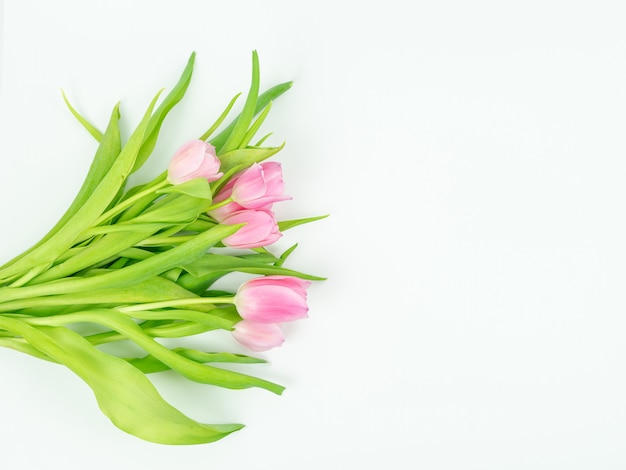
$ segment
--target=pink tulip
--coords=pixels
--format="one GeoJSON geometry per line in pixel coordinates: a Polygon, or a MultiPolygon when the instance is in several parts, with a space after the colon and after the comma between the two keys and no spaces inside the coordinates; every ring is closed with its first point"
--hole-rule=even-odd
{"type": "Polygon", "coordinates": [[[273,243],[279,239],[282,235],[279,229],[273,213],[268,210],[243,210],[229,215],[221,223],[225,225],[233,225],[245,223],[238,231],[221,241],[225,245],[234,248],[255,248],[265,246],[273,243]]]}
{"type": "Polygon", "coordinates": [[[175,153],[170,163],[168,170],[168,181],[173,184],[180,184],[195,178],[201,177],[205,178],[210,182],[215,181],[222,177],[223,173],[219,172],[220,162],[212,145],[200,140],[195,139],[183,144],[175,153]]]}
{"type": "Polygon", "coordinates": [[[310,285],[310,281],[288,276],[265,276],[244,282],[237,291],[234,301],[235,306],[241,317],[252,322],[267,323],[276,323],[292,321],[306,317],[308,312],[306,288],[310,285]]]}
{"type": "Polygon", "coordinates": [[[231,197],[232,202],[209,212],[216,220],[220,220],[235,212],[245,209],[271,209],[273,203],[289,199],[291,197],[283,195],[284,185],[280,163],[274,162],[265,162],[260,164],[255,163],[247,169],[234,176],[220,191],[214,198],[214,203],[218,203],[231,197]]]}
{"type": "Polygon", "coordinates": [[[235,339],[244,346],[253,351],[265,351],[282,345],[284,341],[283,333],[279,325],[275,323],[260,323],[244,320],[237,323],[232,334],[235,339]]]}

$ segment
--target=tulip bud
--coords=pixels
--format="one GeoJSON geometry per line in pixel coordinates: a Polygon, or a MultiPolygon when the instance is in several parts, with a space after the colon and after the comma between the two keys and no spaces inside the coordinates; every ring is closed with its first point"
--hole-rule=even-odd
{"type": "Polygon", "coordinates": [[[232,334],[237,341],[244,346],[253,351],[265,351],[282,345],[284,338],[282,331],[279,325],[275,323],[258,323],[244,320],[237,323],[232,334]]]}
{"type": "Polygon", "coordinates": [[[267,162],[263,164],[256,163],[240,174],[232,188],[232,197],[234,201],[243,207],[250,209],[266,208],[276,202],[290,198],[283,195],[284,186],[280,164],[275,162],[267,162]]]}
{"type": "Polygon", "coordinates": [[[221,220],[233,213],[245,209],[271,209],[273,203],[291,198],[283,195],[284,185],[280,163],[274,162],[265,162],[260,164],[255,163],[246,170],[235,175],[219,192],[214,198],[215,204],[230,198],[233,202],[209,212],[217,220],[221,220]]]}
{"type": "Polygon", "coordinates": [[[233,248],[255,248],[269,245],[277,241],[282,235],[279,229],[273,213],[268,210],[242,210],[231,214],[222,221],[222,224],[229,225],[246,224],[233,234],[223,240],[224,245],[233,248]]]}
{"type": "Polygon", "coordinates": [[[310,285],[310,281],[288,276],[265,276],[247,281],[242,284],[235,295],[234,304],[240,316],[246,320],[262,323],[278,323],[298,320],[307,316],[308,309],[306,288],[310,285]]]}
{"type": "Polygon", "coordinates": [[[168,170],[168,181],[172,184],[180,184],[195,178],[204,177],[210,182],[215,181],[222,177],[223,173],[219,172],[220,162],[216,154],[215,148],[210,144],[203,141],[195,139],[183,144],[175,153],[170,163],[168,170]]]}

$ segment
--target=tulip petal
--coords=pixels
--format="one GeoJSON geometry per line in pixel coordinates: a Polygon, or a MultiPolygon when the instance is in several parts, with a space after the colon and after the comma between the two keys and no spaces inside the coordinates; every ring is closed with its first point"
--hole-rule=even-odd
{"type": "Polygon", "coordinates": [[[235,248],[254,248],[268,245],[278,240],[282,235],[279,230],[272,212],[265,210],[244,210],[230,215],[221,222],[225,225],[246,224],[235,233],[222,241],[227,246],[235,248]]]}
{"type": "Polygon", "coordinates": [[[255,163],[240,175],[233,187],[232,196],[234,201],[245,207],[247,203],[251,202],[264,196],[266,192],[266,185],[262,166],[255,163]]]}
{"type": "Polygon", "coordinates": [[[283,333],[279,325],[275,323],[260,323],[244,320],[237,323],[232,333],[234,338],[240,343],[252,351],[265,351],[281,345],[284,341],[283,333]]]}
{"type": "Polygon", "coordinates": [[[240,290],[237,294],[235,300],[235,305],[242,318],[252,321],[262,323],[287,322],[305,318],[308,312],[308,308],[305,298],[297,292],[287,287],[276,285],[265,285],[267,286],[254,287],[240,290]]]}

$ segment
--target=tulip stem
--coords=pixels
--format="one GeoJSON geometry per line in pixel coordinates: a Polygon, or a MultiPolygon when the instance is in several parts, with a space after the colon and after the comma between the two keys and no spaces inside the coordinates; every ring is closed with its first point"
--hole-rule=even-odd
{"type": "Polygon", "coordinates": [[[137,193],[125,200],[124,200],[101,215],[95,222],[93,226],[97,226],[118,214],[129,207],[135,202],[145,196],[162,188],[169,184],[168,180],[163,180],[137,193]]]}
{"type": "Polygon", "coordinates": [[[117,308],[121,312],[126,313],[170,307],[174,307],[190,305],[207,304],[218,304],[227,303],[232,304],[234,301],[234,296],[230,297],[202,297],[183,299],[176,299],[165,301],[134,305],[117,308]]]}
{"type": "Polygon", "coordinates": [[[210,206],[206,211],[207,212],[209,212],[216,209],[224,206],[232,202],[233,202],[233,198],[231,197],[228,198],[215,204],[210,206]]]}

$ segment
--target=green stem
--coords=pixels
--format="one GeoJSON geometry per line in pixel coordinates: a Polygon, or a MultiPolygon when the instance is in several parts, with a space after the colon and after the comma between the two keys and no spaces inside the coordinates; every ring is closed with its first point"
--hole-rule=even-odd
{"type": "Polygon", "coordinates": [[[148,187],[142,191],[137,193],[131,197],[121,202],[100,216],[95,222],[92,226],[97,226],[117,215],[129,207],[135,202],[140,199],[149,194],[155,192],[169,184],[170,183],[166,180],[159,182],[152,186],[148,187]]]}
{"type": "Polygon", "coordinates": [[[207,304],[234,303],[234,296],[229,297],[202,297],[186,299],[176,299],[165,301],[151,303],[141,304],[118,308],[120,312],[126,313],[163,308],[183,306],[202,304],[207,304]]]}
{"type": "Polygon", "coordinates": [[[106,288],[110,289],[127,287],[149,279],[168,270],[191,262],[202,256],[207,250],[211,246],[236,232],[242,225],[218,225],[175,247],[134,264],[98,276],[86,277],[69,277],[46,283],[17,288],[5,287],[0,287],[0,302],[4,302],[40,296],[66,294],[93,291],[106,288]]]}
{"type": "MultiPolygon", "coordinates": [[[[284,387],[265,380],[232,371],[201,364],[181,356],[147,336],[140,326],[131,319],[112,310],[91,310],[64,316],[27,319],[29,323],[34,322],[38,325],[46,325],[55,326],[80,321],[100,324],[118,332],[163,363],[172,369],[177,371],[187,378],[200,383],[210,384],[233,389],[244,389],[252,387],[259,387],[280,395],[284,389],[284,387]]],[[[50,355],[46,348],[40,348],[43,339],[22,335],[22,331],[28,331],[27,328],[33,329],[34,327],[19,321],[0,316],[0,326],[23,336],[28,341],[43,352],[50,355]]],[[[53,343],[54,351],[60,349],[64,355],[68,353],[63,350],[63,346],[53,343]]],[[[58,359],[57,354],[51,354],[53,358],[58,359]]]]}
{"type": "Polygon", "coordinates": [[[33,268],[27,272],[22,276],[8,286],[12,287],[20,287],[26,284],[34,278],[40,274],[48,269],[51,265],[51,263],[46,263],[48,264],[43,264],[33,268]]]}
{"type": "Polygon", "coordinates": [[[187,241],[192,240],[195,235],[189,235],[187,236],[159,237],[160,236],[150,237],[144,240],[135,244],[136,247],[146,246],[150,246],[171,245],[183,243],[187,241]]]}
{"type": "Polygon", "coordinates": [[[228,198],[220,202],[210,206],[205,212],[209,212],[216,209],[224,206],[232,202],[233,202],[233,198],[231,197],[228,198]]]}

